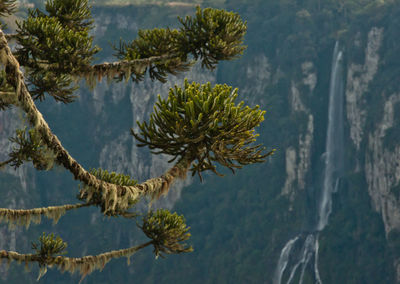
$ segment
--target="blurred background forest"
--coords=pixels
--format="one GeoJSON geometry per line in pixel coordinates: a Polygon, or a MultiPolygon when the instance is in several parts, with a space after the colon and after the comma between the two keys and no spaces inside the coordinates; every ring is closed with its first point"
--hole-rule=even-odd
{"type": "MultiPolygon", "coordinates": [[[[196,177],[177,185],[167,198],[160,200],[157,206],[167,207],[184,215],[191,229],[194,252],[155,260],[150,248],[134,256],[129,267],[124,259],[113,261],[102,271],[88,276],[83,283],[272,283],[280,255],[285,244],[296,235],[307,235],[315,221],[322,181],[328,117],[330,76],[334,46],[337,41],[343,53],[345,101],[344,106],[344,142],[345,172],[332,199],[332,212],[327,226],[319,235],[319,270],[322,283],[400,283],[400,84],[400,1],[393,0],[248,0],[189,1],[100,0],[92,1],[95,26],[93,34],[96,44],[103,48],[98,57],[97,62],[113,60],[111,43],[118,43],[120,38],[133,39],[139,29],[177,26],[176,17],[195,13],[195,6],[223,8],[239,13],[249,27],[244,43],[248,46],[243,56],[237,60],[221,63],[213,73],[196,66],[186,74],[171,78],[165,85],[149,80],[139,83],[107,85],[105,81],[90,92],[82,83],[77,101],[69,105],[59,104],[50,99],[37,103],[50,126],[71,154],[86,168],[102,168],[128,174],[141,181],[161,173],[168,167],[166,157],[152,156],[148,150],[137,148],[129,129],[136,126],[136,120],[147,119],[157,95],[166,96],[169,87],[182,83],[185,77],[199,82],[226,83],[239,88],[239,99],[267,110],[266,119],[258,129],[259,141],[277,152],[266,163],[249,166],[233,174],[229,172],[222,178],[206,174],[202,184],[196,177]]],[[[0,249],[30,251],[30,242],[44,231],[57,233],[68,243],[68,255],[96,254],[106,250],[123,248],[140,243],[144,238],[130,220],[104,218],[95,207],[65,215],[55,227],[48,221],[28,229],[9,230],[5,224],[0,227],[0,249]]],[[[55,169],[49,172],[36,172],[30,164],[15,171],[11,168],[0,172],[0,206],[14,208],[37,207],[75,201],[79,186],[64,169],[55,169]]],[[[0,148],[11,147],[8,139],[21,124],[17,110],[0,111],[0,148]]],[[[13,263],[9,270],[0,265],[0,281],[7,283],[35,283],[37,270],[21,274],[22,266],[13,263]]],[[[40,282],[45,283],[77,283],[80,275],[61,274],[51,269],[40,282]]],[[[316,283],[313,269],[305,268],[304,283],[316,283]]],[[[24,1],[25,6],[43,7],[43,1],[24,1]]],[[[24,18],[26,11],[22,7],[16,16],[24,18]]],[[[289,277],[286,270],[282,278],[285,284],[289,277]]]]}

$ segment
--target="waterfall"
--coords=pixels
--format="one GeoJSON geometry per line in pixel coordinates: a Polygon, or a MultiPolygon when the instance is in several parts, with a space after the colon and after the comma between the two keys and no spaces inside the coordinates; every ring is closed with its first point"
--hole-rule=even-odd
{"type": "Polygon", "coordinates": [[[274,283],[281,283],[281,281],[282,275],[288,263],[291,250],[296,241],[299,239],[299,236],[297,236],[289,241],[282,250],[280,256],[274,279],[274,283]]]}
{"type": "Polygon", "coordinates": [[[337,41],[334,50],[330,83],[329,98],[328,121],[326,144],[326,150],[324,178],[323,181],[322,193],[319,204],[319,215],[317,229],[319,231],[323,230],[328,223],[328,219],[332,209],[332,193],[336,191],[339,183],[339,178],[342,173],[343,161],[343,98],[344,100],[343,82],[342,51],[339,51],[339,49],[337,41]]]}
{"type": "Polygon", "coordinates": [[[340,51],[338,42],[336,42],[333,54],[330,82],[329,93],[328,120],[325,152],[322,156],[324,159],[324,169],[320,195],[317,201],[317,222],[312,233],[306,234],[301,233],[293,239],[289,240],[282,250],[278,262],[273,281],[274,284],[281,284],[284,277],[284,272],[288,270],[286,284],[291,283],[298,274],[299,284],[303,283],[303,278],[307,267],[310,265],[314,274],[315,283],[322,284],[318,267],[319,234],[328,224],[329,216],[332,210],[332,194],[337,191],[340,183],[340,178],[343,173],[343,105],[344,101],[343,70],[343,53],[340,51]],[[310,262],[313,258],[314,262],[310,262]]]}

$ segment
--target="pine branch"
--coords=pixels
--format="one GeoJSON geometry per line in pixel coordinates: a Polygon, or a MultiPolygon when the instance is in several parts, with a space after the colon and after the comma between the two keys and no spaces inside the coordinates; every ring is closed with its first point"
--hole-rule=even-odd
{"type": "MultiPolygon", "coordinates": [[[[180,61],[179,56],[172,54],[165,54],[160,56],[152,56],[147,58],[131,60],[123,60],[112,62],[106,62],[98,64],[81,67],[76,74],[70,74],[78,78],[85,78],[87,84],[92,88],[96,85],[96,83],[105,77],[109,83],[113,80],[121,80],[125,78],[127,81],[130,77],[137,81],[142,80],[144,74],[148,68],[152,68],[153,65],[163,64],[168,61],[175,60],[180,61]]],[[[26,66],[35,65],[40,66],[41,69],[46,71],[57,68],[59,64],[55,63],[50,64],[46,60],[34,59],[36,60],[28,59],[26,66]]],[[[185,71],[188,69],[184,68],[181,70],[175,70],[175,72],[170,72],[176,75],[180,71],[185,71]]],[[[189,66],[193,63],[180,63],[183,65],[189,66]]],[[[6,39],[9,40],[9,38],[6,34],[6,39]]]]}
{"type": "Polygon", "coordinates": [[[263,162],[267,156],[272,155],[273,151],[265,153],[263,145],[253,145],[257,136],[255,129],[264,119],[264,111],[260,110],[258,105],[253,108],[245,106],[243,102],[236,104],[237,90],[227,85],[216,85],[212,87],[210,83],[201,85],[194,82],[190,84],[186,79],[183,88],[176,86],[170,89],[168,98],[163,99],[159,96],[154,108],[154,112],[150,114],[149,122],[138,123],[140,133],[130,132],[140,142],[139,147],[148,146],[156,154],[162,153],[172,156],[173,160],[185,156],[190,156],[195,163],[191,169],[193,175],[197,173],[201,180],[201,172],[211,169],[216,175],[221,175],[217,170],[216,162],[232,170],[239,169],[244,165],[263,162]]]}
{"type": "Polygon", "coordinates": [[[124,60],[113,62],[106,62],[99,64],[88,66],[82,71],[78,75],[85,78],[89,86],[94,87],[97,81],[101,81],[105,76],[107,79],[107,81],[111,81],[116,78],[124,78],[129,79],[133,73],[137,77],[142,76],[146,69],[156,63],[159,64],[172,59],[179,59],[179,57],[173,54],[166,54],[159,56],[152,56],[148,58],[139,59],[131,60],[124,60]]]}
{"type": "Polygon", "coordinates": [[[28,228],[31,222],[35,223],[37,224],[41,222],[41,216],[43,215],[50,219],[53,219],[54,224],[58,222],[58,221],[67,211],[84,207],[87,207],[93,205],[89,203],[79,203],[77,204],[69,204],[58,206],[52,206],[39,208],[27,209],[14,209],[0,208],[0,222],[4,220],[9,223],[9,226],[12,227],[16,225],[24,226],[28,228]]]}
{"type": "Polygon", "coordinates": [[[0,169],[10,163],[14,161],[16,159],[13,158],[11,158],[5,161],[1,162],[0,163],[0,169]]]}
{"type": "Polygon", "coordinates": [[[140,30],[136,39],[130,42],[120,41],[119,47],[114,46],[117,58],[123,62],[107,63],[91,67],[84,67],[81,75],[86,78],[90,86],[95,85],[95,80],[107,76],[108,80],[115,79],[119,80],[132,78],[135,82],[143,79],[144,74],[148,71],[150,78],[165,82],[168,74],[174,75],[187,70],[197,60],[201,61],[202,66],[212,70],[216,67],[217,63],[222,60],[230,60],[236,58],[243,53],[245,46],[243,46],[243,38],[246,31],[246,25],[238,14],[211,8],[202,9],[198,6],[195,17],[188,16],[184,18],[177,17],[182,26],[178,29],[158,28],[147,30],[140,30]]]}
{"type": "MultiPolygon", "coordinates": [[[[102,212],[107,215],[116,216],[116,215],[130,217],[127,211],[137,200],[144,196],[150,196],[153,200],[168,192],[170,187],[176,178],[184,179],[191,163],[188,159],[182,159],[158,178],[152,178],[140,184],[132,186],[125,186],[109,183],[93,177],[97,180],[90,179],[91,184],[84,182],[87,186],[82,188],[79,195],[79,199],[84,200],[88,203],[101,207],[102,212]]],[[[87,173],[92,176],[94,175],[87,173]]]]}
{"type": "Polygon", "coordinates": [[[39,254],[22,254],[12,251],[6,251],[4,250],[0,251],[0,259],[7,259],[8,262],[17,261],[20,263],[24,262],[26,266],[33,262],[38,262],[40,266],[39,278],[45,274],[47,270],[47,266],[51,268],[54,266],[62,272],[68,271],[72,274],[77,271],[82,275],[81,282],[85,277],[85,276],[91,273],[95,270],[102,270],[111,259],[123,257],[128,257],[128,265],[130,262],[130,256],[140,250],[154,243],[152,240],[143,244],[125,249],[115,250],[97,255],[91,256],[91,255],[78,258],[59,256],[47,256],[45,257],[39,254]]]}
{"type": "Polygon", "coordinates": [[[167,192],[174,179],[178,177],[182,178],[186,176],[186,173],[192,161],[188,158],[181,159],[178,163],[159,178],[153,178],[135,186],[120,186],[100,180],[83,168],[67,151],[62,145],[57,136],[53,134],[47,123],[33,101],[25,84],[23,75],[19,68],[19,64],[8,46],[3,32],[0,30],[0,59],[2,64],[6,66],[7,76],[7,82],[15,88],[15,93],[18,99],[18,105],[26,114],[29,122],[41,136],[48,148],[54,152],[57,162],[68,170],[73,174],[75,179],[80,181],[89,186],[89,189],[85,197],[88,204],[98,200],[91,200],[95,193],[99,193],[102,197],[103,213],[111,215],[119,214],[117,212],[125,212],[129,208],[130,201],[138,199],[145,195],[155,198],[167,192]]]}
{"type": "Polygon", "coordinates": [[[34,128],[27,131],[26,127],[23,129],[16,129],[16,137],[10,137],[9,140],[17,145],[13,147],[11,154],[9,152],[10,160],[10,165],[15,169],[19,167],[26,161],[31,161],[37,170],[49,170],[54,166],[55,158],[53,151],[49,150],[42,140],[40,135],[34,128]]]}
{"type": "MultiPolygon", "coordinates": [[[[45,95],[52,95],[56,100],[67,103],[72,101],[80,78],[85,78],[89,86],[93,86],[103,78],[120,81],[131,79],[136,82],[142,80],[147,73],[152,80],[166,81],[168,74],[175,74],[187,70],[198,59],[204,68],[213,69],[220,60],[230,60],[240,55],[245,48],[242,44],[246,26],[238,14],[209,8],[203,9],[197,8],[195,17],[178,18],[182,25],[179,30],[163,29],[139,30],[138,38],[129,43],[121,42],[116,56],[121,61],[91,65],[93,57],[100,49],[96,46],[92,46],[93,38],[89,33],[93,23],[88,0],[55,0],[46,2],[46,14],[37,9],[29,11],[28,19],[18,24],[18,34],[5,35],[0,29],[0,87],[0,109],[15,105],[23,110],[31,128],[26,136],[26,130],[17,130],[17,137],[10,140],[20,145],[10,155],[10,159],[0,163],[0,167],[9,164],[18,166],[24,161],[32,161],[36,169],[50,169],[55,162],[71,172],[75,179],[82,182],[78,198],[85,203],[16,210],[0,208],[0,221],[5,220],[12,226],[21,225],[29,226],[31,222],[40,223],[42,214],[56,223],[66,211],[94,205],[100,207],[104,215],[130,217],[136,214],[128,211],[142,196],[149,196],[154,199],[166,194],[176,178],[185,178],[192,164],[192,173],[211,170],[217,173],[216,168],[212,163],[216,162],[233,170],[247,164],[261,162],[269,153],[264,155],[260,146],[248,146],[255,140],[254,129],[263,119],[263,111],[232,103],[237,94],[228,87],[217,86],[211,90],[216,97],[207,98],[211,89],[210,84],[201,87],[185,83],[185,91],[175,87],[185,98],[168,106],[159,100],[160,113],[156,108],[149,124],[140,124],[141,134],[132,133],[143,145],[174,156],[169,162],[177,160],[175,165],[158,178],[152,178],[140,184],[128,176],[99,169],[88,171],[71,156],[51,129],[34,103],[34,99],[44,100],[45,95]],[[7,42],[16,38],[18,44],[14,56],[7,42]],[[190,89],[189,100],[186,99],[186,89],[190,89]],[[230,93],[232,98],[225,98],[230,93]],[[24,73],[19,69],[22,65],[24,73]]],[[[32,243],[35,254],[22,254],[12,251],[0,250],[0,260],[24,262],[26,266],[36,261],[40,268],[38,280],[46,273],[48,267],[56,266],[59,270],[73,273],[78,270],[82,276],[81,281],[95,270],[102,270],[111,259],[122,257],[128,258],[142,248],[153,245],[156,257],[168,254],[190,252],[194,249],[184,242],[191,237],[183,216],[172,214],[167,210],[158,210],[143,216],[143,225],[137,225],[151,240],[146,243],[126,249],[110,251],[98,255],[75,258],[63,256],[67,245],[61,238],[43,233],[38,243],[32,243]]],[[[12,11],[4,8],[0,5],[0,13],[12,11]]],[[[12,4],[16,0],[3,0],[12,4]]]]}
{"type": "Polygon", "coordinates": [[[12,260],[16,260],[20,263],[24,261],[26,266],[33,262],[38,262],[40,269],[38,280],[46,273],[48,267],[56,266],[62,272],[67,271],[71,273],[79,271],[82,276],[81,281],[87,275],[97,269],[101,271],[112,258],[128,257],[128,266],[130,261],[130,256],[146,246],[153,245],[155,256],[163,256],[163,254],[176,254],[185,253],[193,251],[192,247],[184,242],[192,236],[189,232],[190,228],[185,223],[184,217],[180,216],[176,213],[171,213],[167,210],[163,210],[151,211],[143,217],[142,225],[137,225],[145,234],[151,240],[146,243],[126,249],[116,250],[93,256],[87,256],[79,258],[73,258],[61,256],[66,253],[67,243],[62,240],[59,236],[55,237],[53,233],[48,235],[44,232],[39,238],[39,243],[32,243],[32,248],[37,252],[34,254],[21,254],[11,251],[0,251],[0,263],[2,258],[8,259],[9,264],[12,260]]]}
{"type": "MultiPolygon", "coordinates": [[[[47,146],[55,152],[58,162],[73,173],[75,178],[96,189],[104,188],[106,191],[111,189],[113,191],[115,190],[115,186],[99,180],[88,172],[78,163],[69,154],[63,147],[60,141],[52,132],[42,115],[36,107],[24,83],[22,72],[19,69],[19,65],[7,44],[4,34],[0,31],[0,49],[2,61],[8,70],[7,75],[7,79],[11,85],[15,87],[19,102],[19,106],[26,112],[30,124],[38,130],[47,146]]],[[[153,184],[159,182],[159,179],[163,179],[166,181],[161,182],[162,184],[171,178],[162,177],[158,179],[151,179],[142,184],[137,186],[138,189],[134,190],[139,196],[140,191],[152,194],[156,191],[153,184]]],[[[164,176],[169,176],[173,173],[182,171],[179,166],[175,166],[164,176]]],[[[119,188],[120,192],[131,190],[132,187],[123,188],[119,188]]]]}
{"type": "Polygon", "coordinates": [[[15,54],[19,62],[25,69],[25,74],[31,88],[30,93],[34,99],[44,100],[46,93],[58,101],[69,103],[73,101],[75,97],[72,93],[78,88],[77,81],[83,76],[90,87],[94,87],[98,80],[107,77],[108,81],[114,80],[119,81],[131,79],[136,82],[141,81],[147,72],[151,79],[166,82],[168,74],[176,75],[181,72],[189,70],[195,61],[200,60],[203,67],[214,69],[219,61],[237,58],[244,51],[243,40],[246,29],[246,25],[238,14],[221,10],[208,8],[204,9],[197,8],[195,17],[188,16],[183,19],[178,17],[181,24],[180,29],[158,28],[147,30],[140,30],[136,39],[129,42],[120,41],[119,47],[114,47],[119,62],[99,64],[91,66],[92,57],[100,50],[97,46],[92,46],[93,37],[89,35],[93,22],[87,0],[77,1],[52,1],[46,4],[46,14],[37,9],[30,11],[27,19],[18,24],[17,35],[10,35],[7,39],[16,38],[18,43],[15,54]]]}

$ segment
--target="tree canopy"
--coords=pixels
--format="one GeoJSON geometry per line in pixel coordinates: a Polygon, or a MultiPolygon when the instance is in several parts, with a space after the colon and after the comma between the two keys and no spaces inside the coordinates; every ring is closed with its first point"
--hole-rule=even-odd
{"type": "MultiPolygon", "coordinates": [[[[143,197],[157,198],[167,193],[176,178],[185,178],[188,171],[201,176],[202,172],[209,170],[219,175],[218,167],[227,167],[233,171],[245,165],[263,162],[272,151],[266,152],[264,147],[254,144],[257,136],[254,129],[263,121],[265,112],[256,107],[245,106],[243,102],[237,103],[238,90],[226,85],[201,84],[185,81],[184,85],[172,87],[166,100],[159,97],[148,122],[138,122],[139,132],[130,131],[142,146],[148,146],[154,154],[169,154],[175,164],[160,177],[155,177],[140,183],[130,176],[101,169],[87,170],[69,154],[36,107],[36,103],[50,98],[68,104],[75,100],[79,83],[83,80],[92,88],[105,77],[109,82],[132,81],[138,83],[148,76],[153,80],[165,82],[169,74],[175,75],[187,70],[198,60],[204,68],[214,69],[220,60],[231,60],[241,55],[244,50],[243,37],[246,31],[246,24],[238,14],[216,9],[198,7],[194,16],[177,19],[181,25],[178,29],[162,29],[140,30],[136,38],[130,42],[120,41],[114,48],[116,52],[116,61],[93,64],[93,58],[101,49],[93,44],[93,23],[88,0],[47,0],[44,11],[37,9],[29,10],[27,18],[17,23],[16,33],[6,34],[0,30],[0,110],[14,107],[23,110],[27,124],[23,129],[16,129],[15,137],[9,137],[14,146],[7,160],[0,163],[0,167],[10,166],[16,168],[29,161],[38,170],[50,170],[57,164],[72,172],[73,178],[81,182],[78,194],[79,203],[28,209],[0,209],[0,220],[8,222],[13,226],[41,222],[41,215],[56,221],[68,211],[89,206],[98,206],[104,215],[131,218],[142,217],[142,221],[138,226],[150,240],[143,244],[126,249],[107,252],[96,256],[70,257],[64,256],[67,244],[58,236],[44,234],[32,246],[34,254],[23,254],[4,250],[0,251],[0,259],[13,260],[27,264],[38,262],[40,269],[39,278],[45,274],[48,267],[56,267],[62,271],[74,272],[79,271],[83,278],[94,270],[103,268],[112,258],[129,257],[144,247],[153,246],[156,257],[166,255],[193,251],[192,247],[186,243],[190,236],[184,217],[166,210],[149,211],[145,214],[136,212],[133,207],[143,197]],[[15,47],[11,48],[8,41],[16,41],[15,47]]],[[[0,0],[0,16],[5,17],[15,12],[17,7],[15,0],[0,0]]]]}

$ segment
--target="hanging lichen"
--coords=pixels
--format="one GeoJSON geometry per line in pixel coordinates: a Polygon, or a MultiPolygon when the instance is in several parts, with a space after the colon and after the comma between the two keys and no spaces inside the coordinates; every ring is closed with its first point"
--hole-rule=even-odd
{"type": "MultiPolygon", "coordinates": [[[[26,161],[31,161],[37,170],[49,170],[56,163],[71,172],[76,180],[81,182],[78,198],[86,203],[29,209],[0,209],[0,221],[4,220],[12,226],[21,225],[29,226],[31,222],[40,223],[42,215],[57,222],[66,211],[87,206],[98,206],[105,215],[112,216],[137,217],[137,212],[129,211],[144,195],[155,199],[168,192],[176,178],[185,178],[189,168],[195,175],[209,169],[216,173],[216,162],[233,170],[247,164],[261,162],[270,152],[265,154],[261,146],[252,144],[257,136],[253,130],[263,119],[263,111],[245,106],[243,102],[236,104],[237,91],[225,85],[201,85],[185,81],[183,88],[177,87],[171,90],[167,100],[159,99],[149,123],[139,123],[140,133],[132,133],[143,144],[158,152],[172,155],[176,163],[161,176],[138,183],[129,176],[99,169],[87,171],[71,156],[51,130],[36,106],[34,99],[44,100],[49,95],[59,102],[70,103],[76,98],[75,92],[82,77],[92,89],[105,76],[108,82],[125,80],[142,81],[147,75],[153,80],[164,82],[169,74],[176,74],[188,70],[196,60],[200,60],[203,67],[214,69],[218,61],[232,59],[241,54],[245,48],[242,44],[246,26],[238,14],[210,8],[198,8],[194,17],[178,18],[182,26],[178,29],[163,29],[141,30],[135,40],[128,42],[121,41],[116,55],[120,61],[91,65],[93,57],[100,49],[93,44],[92,32],[93,24],[88,0],[48,0],[44,12],[39,9],[29,10],[27,19],[18,23],[17,34],[5,35],[0,29],[0,110],[13,106],[20,108],[26,115],[30,129],[17,130],[16,136],[11,139],[15,146],[6,161],[0,162],[0,168],[8,164],[16,168],[26,161]],[[13,54],[5,38],[16,39],[17,44],[13,54]]],[[[84,277],[97,269],[101,270],[112,258],[125,257],[129,257],[143,247],[153,245],[156,257],[165,254],[191,252],[193,247],[185,244],[191,235],[183,217],[164,209],[144,215],[142,225],[138,225],[151,240],[144,244],[126,249],[107,252],[99,255],[76,258],[62,256],[67,245],[60,237],[44,234],[32,246],[35,254],[21,254],[10,251],[0,251],[0,260],[24,262],[27,268],[32,261],[39,264],[39,280],[51,266],[72,273],[78,271],[84,277]]],[[[16,0],[5,0],[0,3],[0,16],[12,13],[15,7],[16,0]]]]}
{"type": "Polygon", "coordinates": [[[66,257],[62,255],[66,253],[67,244],[59,236],[55,237],[53,233],[48,235],[44,233],[39,237],[38,243],[32,243],[32,249],[36,250],[34,254],[21,254],[11,251],[0,251],[0,264],[2,259],[6,259],[9,263],[14,260],[20,263],[25,263],[26,268],[30,263],[37,262],[40,268],[39,273],[38,280],[47,272],[47,268],[55,267],[64,272],[66,271],[72,274],[78,272],[82,276],[81,281],[89,274],[96,270],[102,270],[109,261],[115,258],[126,257],[128,266],[130,263],[130,257],[139,250],[150,245],[154,246],[155,257],[164,256],[160,253],[171,254],[177,254],[193,251],[192,247],[183,242],[190,238],[189,228],[186,225],[183,216],[179,216],[175,213],[173,214],[166,210],[159,210],[156,212],[150,212],[143,217],[143,224],[139,226],[143,231],[151,240],[143,244],[126,249],[116,250],[93,256],[90,255],[78,258],[66,257]]]}
{"type": "Polygon", "coordinates": [[[79,203],[80,204],[69,204],[58,206],[51,206],[39,208],[27,209],[14,209],[0,208],[0,222],[5,221],[9,223],[10,228],[14,228],[16,225],[20,226],[25,226],[27,229],[32,222],[36,224],[41,223],[41,216],[45,216],[49,219],[52,219],[55,225],[58,221],[67,211],[84,207],[92,205],[87,203],[83,204],[79,203]]]}
{"type": "Polygon", "coordinates": [[[85,191],[84,195],[88,201],[87,203],[95,204],[96,202],[91,203],[92,197],[99,193],[102,197],[102,203],[97,205],[105,204],[103,212],[110,215],[114,215],[120,212],[125,213],[130,207],[130,203],[143,195],[158,196],[168,189],[174,178],[182,176],[191,162],[183,161],[169,170],[166,174],[158,178],[151,179],[135,186],[127,186],[117,185],[100,180],[85,170],[80,164],[75,161],[63,147],[61,143],[58,139],[51,131],[47,123],[36,107],[23,81],[23,75],[19,69],[19,65],[8,46],[5,39],[4,34],[0,33],[0,47],[3,46],[6,56],[6,64],[11,72],[7,78],[13,78],[9,83],[15,86],[19,106],[26,112],[28,121],[32,124],[35,133],[40,134],[41,139],[48,149],[53,152],[56,157],[58,163],[73,173],[75,178],[85,183],[88,187],[85,191]]]}
{"type": "Polygon", "coordinates": [[[92,175],[102,182],[101,187],[91,186],[84,183],[80,185],[80,191],[78,198],[94,205],[99,206],[104,214],[111,216],[121,215],[130,218],[131,214],[128,210],[137,203],[142,196],[150,196],[153,198],[159,198],[162,194],[166,194],[168,191],[175,178],[183,178],[186,176],[186,172],[190,164],[187,160],[183,159],[159,178],[153,178],[139,184],[128,176],[120,174],[114,172],[110,173],[107,171],[99,169],[90,171],[92,175]]]}

